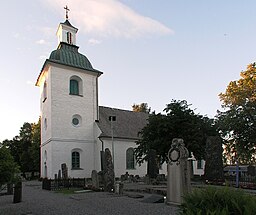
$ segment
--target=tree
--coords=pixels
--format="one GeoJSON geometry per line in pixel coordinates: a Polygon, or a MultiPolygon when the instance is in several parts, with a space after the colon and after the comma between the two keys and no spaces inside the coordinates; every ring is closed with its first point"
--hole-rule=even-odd
{"type": "Polygon", "coordinates": [[[34,172],[39,172],[40,166],[40,118],[38,122],[39,123],[29,123],[25,122],[21,128],[19,134],[19,135],[14,137],[13,140],[7,140],[3,141],[3,145],[7,147],[9,150],[15,161],[20,167],[21,172],[25,175],[24,173],[27,172],[32,172],[32,177],[34,172]]]}
{"type": "Polygon", "coordinates": [[[11,182],[14,180],[15,175],[18,171],[18,167],[16,163],[15,163],[13,158],[11,155],[10,151],[4,146],[3,145],[0,149],[0,188],[3,184],[11,182]]]}
{"type": "Polygon", "coordinates": [[[33,159],[29,150],[31,148],[32,144],[32,125],[29,123],[24,123],[20,130],[20,135],[19,135],[21,147],[22,147],[22,151],[20,159],[21,165],[21,170],[23,173],[32,171],[32,159],[33,159]]]}
{"type": "Polygon", "coordinates": [[[142,103],[140,104],[133,104],[133,106],[132,107],[134,112],[141,112],[150,113],[151,109],[150,106],[149,108],[147,103],[142,103]]]}
{"type": "Polygon", "coordinates": [[[29,149],[29,153],[31,154],[32,160],[32,168],[33,172],[39,172],[40,168],[40,152],[41,134],[41,120],[39,117],[39,121],[37,123],[33,123],[32,126],[32,136],[31,147],[29,149]]]}
{"type": "Polygon", "coordinates": [[[152,149],[156,150],[160,162],[162,163],[167,160],[167,154],[172,142],[172,138],[182,138],[186,146],[190,152],[193,152],[194,156],[198,159],[204,158],[206,140],[207,136],[215,136],[217,133],[212,120],[207,117],[202,116],[194,113],[194,111],[190,109],[186,101],[179,101],[173,100],[164,110],[166,114],[152,114],[149,116],[148,123],[142,130],[140,134],[141,139],[137,141],[137,147],[135,148],[136,158],[139,163],[147,160],[147,155],[151,148],[152,149]]]}
{"type": "Polygon", "coordinates": [[[256,151],[255,145],[256,143],[256,63],[248,64],[246,71],[242,71],[240,75],[242,77],[236,81],[231,81],[227,87],[225,93],[221,93],[219,96],[221,101],[223,102],[223,106],[226,110],[222,112],[218,111],[218,123],[220,132],[222,136],[225,140],[225,151],[226,159],[229,159],[233,164],[238,157],[240,163],[249,163],[255,161],[256,151]]]}

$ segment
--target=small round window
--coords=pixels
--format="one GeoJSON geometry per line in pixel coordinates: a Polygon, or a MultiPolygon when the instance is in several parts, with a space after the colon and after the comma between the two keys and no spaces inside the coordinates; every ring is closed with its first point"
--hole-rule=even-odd
{"type": "Polygon", "coordinates": [[[79,119],[77,118],[73,118],[72,122],[74,126],[75,124],[77,126],[79,123],[79,119]]]}
{"type": "Polygon", "coordinates": [[[80,126],[82,121],[82,120],[81,116],[76,114],[77,115],[73,115],[72,118],[72,125],[75,126],[80,126]]]}

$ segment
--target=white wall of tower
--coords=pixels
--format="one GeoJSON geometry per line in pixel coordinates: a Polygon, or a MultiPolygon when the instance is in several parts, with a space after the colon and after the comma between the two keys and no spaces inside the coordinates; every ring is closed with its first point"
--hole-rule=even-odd
{"type": "Polygon", "coordinates": [[[46,176],[50,178],[54,178],[54,174],[57,174],[59,169],[61,169],[61,164],[66,163],[68,167],[70,177],[90,177],[91,170],[95,169],[99,170],[100,166],[98,161],[99,155],[94,156],[98,148],[96,145],[94,129],[95,129],[95,121],[97,118],[97,74],[74,68],[54,64],[46,68],[41,78],[41,82],[40,89],[42,97],[41,98],[41,113],[42,121],[41,154],[43,157],[46,151],[47,155],[47,159],[43,158],[41,161],[41,170],[42,176],[46,176]],[[75,75],[82,80],[82,95],[70,95],[70,78],[75,75]],[[80,153],[80,170],[72,170],[71,163],[71,156],[72,150],[78,150],[80,153]],[[81,116],[81,120],[79,126],[74,126],[72,123],[72,115],[77,115],[81,116]],[[47,99],[44,101],[43,90],[45,81],[47,84],[47,99]],[[47,175],[45,172],[45,166],[47,166],[47,175]],[[45,124],[47,121],[47,127],[45,124]]]}
{"type": "Polygon", "coordinates": [[[66,69],[71,67],[55,66],[51,68],[51,87],[52,103],[51,107],[52,121],[52,138],[65,139],[71,140],[73,139],[86,141],[90,141],[94,140],[93,125],[97,117],[97,100],[96,83],[97,75],[93,75],[88,73],[83,72],[78,69],[66,69]],[[69,86],[70,78],[75,75],[81,78],[83,83],[83,95],[79,96],[69,94],[69,86]],[[76,114],[81,116],[82,120],[81,124],[76,127],[72,125],[72,116],[76,114]]]}

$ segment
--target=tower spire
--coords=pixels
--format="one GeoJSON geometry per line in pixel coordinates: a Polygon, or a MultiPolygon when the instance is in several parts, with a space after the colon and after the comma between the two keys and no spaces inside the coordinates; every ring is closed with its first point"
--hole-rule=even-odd
{"type": "Polygon", "coordinates": [[[66,20],[68,20],[68,11],[70,11],[70,10],[66,4],[66,7],[63,8],[66,10],[66,20]]]}

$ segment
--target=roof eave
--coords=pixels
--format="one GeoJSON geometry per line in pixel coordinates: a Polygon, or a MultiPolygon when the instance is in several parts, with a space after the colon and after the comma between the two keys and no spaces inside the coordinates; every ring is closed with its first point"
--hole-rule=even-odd
{"type": "Polygon", "coordinates": [[[86,69],[82,67],[76,66],[75,66],[59,62],[53,60],[47,59],[47,61],[58,64],[71,67],[84,70],[87,71],[94,72],[92,73],[97,73],[98,75],[99,76],[103,74],[104,73],[100,71],[95,69],[88,69],[90,68],[86,69]]]}
{"type": "Polygon", "coordinates": [[[46,59],[43,65],[39,75],[35,84],[35,86],[39,86],[40,79],[43,72],[49,60],[50,59],[46,59]]]}
{"type": "MultiPolygon", "coordinates": [[[[131,140],[136,141],[140,139],[138,136],[138,138],[130,137],[123,137],[119,136],[121,137],[115,136],[114,135],[113,138],[114,139],[118,139],[127,140],[131,140]]],[[[111,139],[112,137],[112,136],[106,135],[107,134],[102,134],[97,138],[107,138],[111,139]]]]}

